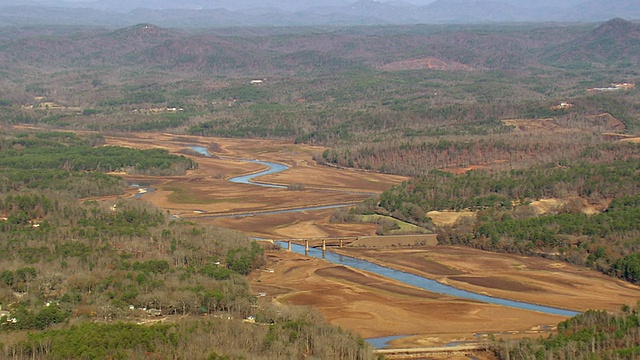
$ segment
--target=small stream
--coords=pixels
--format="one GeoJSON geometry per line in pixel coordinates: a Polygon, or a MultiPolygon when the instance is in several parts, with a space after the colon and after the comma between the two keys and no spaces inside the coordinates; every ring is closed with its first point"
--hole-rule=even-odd
{"type": "Polygon", "coordinates": [[[136,188],[138,191],[138,193],[134,195],[135,200],[136,199],[140,199],[144,195],[151,192],[155,191],[155,188],[151,187],[152,186],[136,183],[131,183],[127,185],[130,187],[136,188]]]}
{"type": "MultiPolygon", "coordinates": [[[[262,215],[270,215],[286,213],[292,213],[310,211],[315,211],[319,210],[332,209],[354,206],[359,203],[351,203],[349,204],[336,204],[324,205],[301,207],[291,208],[287,209],[273,210],[268,210],[251,212],[221,214],[207,214],[199,216],[199,218],[241,218],[262,215]]],[[[252,182],[252,184],[258,184],[256,183],[252,182]]]]}
{"type": "Polygon", "coordinates": [[[274,163],[256,160],[242,160],[248,162],[260,164],[268,167],[268,170],[263,171],[256,173],[230,178],[228,181],[235,183],[256,185],[266,187],[273,188],[286,189],[288,186],[265,183],[256,181],[253,181],[254,178],[266,175],[278,173],[287,170],[289,167],[285,165],[277,163],[274,163]]]}

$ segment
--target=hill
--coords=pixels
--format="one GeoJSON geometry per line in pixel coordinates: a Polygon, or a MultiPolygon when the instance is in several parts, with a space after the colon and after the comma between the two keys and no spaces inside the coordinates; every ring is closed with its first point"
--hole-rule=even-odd
{"type": "Polygon", "coordinates": [[[544,60],[549,63],[564,66],[590,66],[594,67],[611,66],[633,66],[640,63],[640,24],[631,22],[620,18],[614,18],[600,25],[588,33],[553,48],[544,56],[544,60]]]}

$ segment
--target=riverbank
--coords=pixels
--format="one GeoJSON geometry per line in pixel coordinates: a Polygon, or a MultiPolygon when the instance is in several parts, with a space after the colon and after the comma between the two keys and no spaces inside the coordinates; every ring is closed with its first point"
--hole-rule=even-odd
{"type": "MultiPolygon", "coordinates": [[[[268,270],[251,275],[251,286],[254,291],[266,294],[260,301],[271,301],[313,306],[321,311],[329,322],[357,332],[367,339],[395,335],[409,335],[392,341],[390,346],[402,348],[444,346],[454,343],[477,342],[493,337],[506,338],[548,335],[564,317],[488,304],[432,293],[366,272],[281,250],[267,252],[268,270]]],[[[344,248],[340,251],[355,257],[367,257],[375,261],[372,251],[390,267],[403,262],[404,269],[422,273],[446,283],[452,281],[449,277],[463,277],[487,280],[473,284],[458,280],[460,287],[472,291],[496,296],[498,291],[512,300],[527,301],[538,299],[542,304],[584,311],[589,308],[616,310],[624,303],[634,304],[640,293],[637,287],[617,282],[591,271],[570,266],[562,266],[545,259],[531,259],[505,254],[493,254],[471,249],[439,246],[426,248],[370,250],[344,248]],[[600,289],[597,294],[582,288],[600,289]]]]}
{"type": "Polygon", "coordinates": [[[409,335],[390,342],[392,347],[420,347],[445,346],[453,342],[478,341],[488,337],[490,333],[548,333],[549,325],[553,326],[567,317],[537,313],[436,294],[410,286],[366,272],[284,251],[276,251],[267,253],[269,271],[252,274],[250,281],[252,290],[267,295],[259,300],[311,306],[321,311],[327,321],[358,333],[365,338],[374,338],[395,335],[409,335]]]}
{"type": "Polygon", "coordinates": [[[337,253],[362,259],[427,278],[465,290],[490,296],[582,312],[591,309],[619,310],[622,304],[634,305],[640,296],[640,287],[625,281],[607,276],[599,272],[558,261],[543,258],[491,252],[464,247],[442,246],[425,246],[412,248],[391,248],[382,250],[345,247],[331,250],[337,253]]]}

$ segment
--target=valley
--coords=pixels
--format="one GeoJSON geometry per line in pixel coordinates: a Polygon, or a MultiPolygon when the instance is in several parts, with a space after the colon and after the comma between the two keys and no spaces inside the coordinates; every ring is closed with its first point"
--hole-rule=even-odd
{"type": "MultiPolygon", "coordinates": [[[[640,352],[640,237],[640,119],[639,22],[618,18],[588,23],[524,23],[287,27],[196,28],[202,19],[194,17],[192,25],[178,29],[147,22],[119,28],[91,26],[8,26],[0,31],[0,253],[0,356],[18,360],[88,358],[182,358],[210,360],[311,358],[353,360],[412,358],[497,359],[634,359],[640,352]]],[[[438,1],[429,6],[447,19],[454,15],[438,1]]]]}
{"type": "MultiPolygon", "coordinates": [[[[194,157],[200,166],[183,177],[151,178],[124,176],[130,181],[152,183],[156,190],[141,197],[180,218],[200,224],[213,224],[237,230],[259,238],[280,239],[375,235],[375,224],[336,224],[328,220],[335,209],[260,215],[263,210],[282,210],[309,205],[349,203],[364,199],[362,193],[377,192],[402,181],[403,177],[318,166],[310,157],[317,148],[280,141],[262,140],[243,140],[147,133],[140,134],[106,137],[107,144],[131,147],[164,147],[178,154],[193,144],[215,149],[210,158],[194,157]],[[257,171],[258,166],[237,160],[254,158],[286,164],[291,168],[278,174],[262,176],[256,181],[285,185],[296,183],[304,184],[304,190],[271,189],[253,185],[231,183],[221,176],[212,178],[211,173],[223,172],[227,178],[257,171]],[[207,215],[240,214],[245,212],[257,212],[249,217],[212,217],[207,215]],[[175,197],[175,189],[180,189],[181,197],[175,197]]],[[[329,322],[354,331],[366,338],[373,338],[402,335],[390,345],[399,348],[439,347],[456,342],[482,343],[492,336],[511,338],[546,335],[554,331],[555,325],[566,317],[516,309],[431,293],[381,276],[281,250],[267,250],[265,267],[250,275],[251,291],[265,294],[259,301],[311,306],[320,310],[329,322]]],[[[640,287],[598,274],[593,271],[550,260],[512,255],[490,253],[474,249],[446,246],[370,249],[357,247],[329,248],[334,252],[368,260],[378,264],[422,276],[477,293],[578,311],[596,308],[615,311],[624,304],[633,303],[640,295],[640,287]]]]}

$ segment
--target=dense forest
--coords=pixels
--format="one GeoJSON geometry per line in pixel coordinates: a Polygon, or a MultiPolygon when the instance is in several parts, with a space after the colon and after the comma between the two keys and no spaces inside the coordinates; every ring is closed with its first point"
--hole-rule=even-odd
{"type": "Polygon", "coordinates": [[[640,127],[636,87],[619,87],[612,91],[593,91],[623,84],[636,84],[638,56],[618,56],[634,53],[637,24],[618,19],[602,24],[563,26],[555,25],[497,26],[425,26],[354,28],[320,30],[248,29],[232,37],[221,31],[177,31],[146,24],[113,31],[93,29],[46,29],[45,35],[28,29],[14,29],[0,36],[1,62],[5,76],[0,79],[0,122],[7,124],[36,124],[49,127],[100,131],[167,131],[209,136],[281,138],[326,146],[328,151],[315,157],[332,165],[417,176],[434,169],[479,166],[491,168],[523,167],[570,160],[593,148],[612,143],[612,134],[634,135],[640,127]],[[598,45],[603,42],[610,44],[606,49],[598,45]]]}

